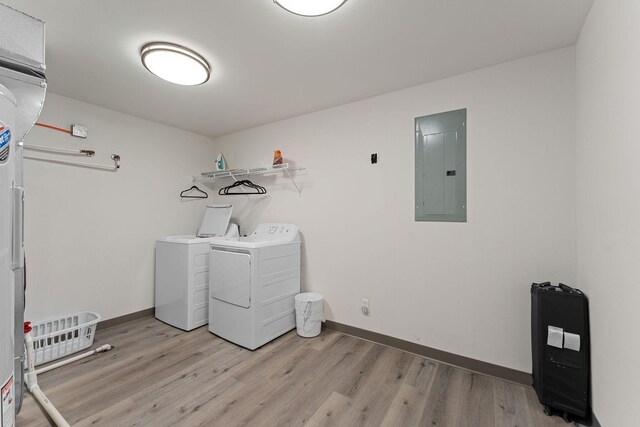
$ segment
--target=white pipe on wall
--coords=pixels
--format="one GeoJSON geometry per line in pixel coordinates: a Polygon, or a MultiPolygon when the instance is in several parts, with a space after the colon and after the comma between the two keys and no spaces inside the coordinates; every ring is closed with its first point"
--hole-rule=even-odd
{"type": "Polygon", "coordinates": [[[107,165],[97,164],[85,162],[79,162],[68,160],[55,159],[36,156],[28,155],[23,155],[23,159],[42,161],[60,164],[67,165],[82,167],[98,169],[112,171],[117,171],[120,167],[118,162],[114,158],[115,165],[107,165]]]}

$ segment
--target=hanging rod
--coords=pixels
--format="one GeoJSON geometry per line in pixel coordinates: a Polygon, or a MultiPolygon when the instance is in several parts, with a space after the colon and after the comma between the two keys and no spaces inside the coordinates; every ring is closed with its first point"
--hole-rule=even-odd
{"type": "Polygon", "coordinates": [[[96,154],[94,150],[74,149],[69,149],[50,147],[28,144],[30,145],[23,144],[23,147],[26,149],[64,154],[83,155],[88,157],[92,157],[96,154]]]}
{"type": "Polygon", "coordinates": [[[24,155],[23,154],[23,158],[31,160],[43,161],[67,165],[90,168],[105,170],[116,171],[120,168],[120,156],[114,153],[111,157],[114,162],[114,165],[104,165],[82,162],[76,162],[68,160],[55,159],[36,156],[24,155]]]}

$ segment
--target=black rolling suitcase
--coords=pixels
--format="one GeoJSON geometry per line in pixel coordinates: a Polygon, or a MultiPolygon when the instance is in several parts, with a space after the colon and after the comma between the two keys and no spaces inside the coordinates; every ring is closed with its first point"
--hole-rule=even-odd
{"type": "Polygon", "coordinates": [[[561,415],[568,421],[577,417],[583,421],[589,422],[591,417],[590,406],[590,349],[588,303],[586,296],[580,291],[565,285],[553,286],[549,282],[538,284],[534,283],[531,287],[531,311],[533,378],[533,385],[539,400],[545,407],[545,413],[551,416],[554,412],[561,415]]]}

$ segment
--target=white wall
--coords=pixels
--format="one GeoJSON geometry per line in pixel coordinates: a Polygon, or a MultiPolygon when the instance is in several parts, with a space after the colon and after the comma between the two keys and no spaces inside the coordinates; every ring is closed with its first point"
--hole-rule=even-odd
{"type": "Polygon", "coordinates": [[[593,396],[594,410],[603,426],[638,425],[637,409],[634,403],[640,402],[640,309],[640,169],[637,163],[640,153],[637,131],[632,128],[638,123],[637,115],[640,111],[640,24],[640,2],[633,0],[608,1],[596,0],[577,43],[577,157],[578,281],[587,291],[590,299],[593,396]]]}
{"type": "MultiPolygon", "coordinates": [[[[154,240],[163,235],[195,232],[206,201],[182,202],[178,196],[180,191],[191,186],[191,177],[211,167],[215,154],[209,138],[190,133],[49,93],[40,122],[67,128],[74,122],[89,127],[89,138],[83,141],[60,132],[36,128],[27,136],[26,143],[66,148],[88,148],[96,150],[95,163],[111,164],[110,155],[117,152],[122,158],[122,166],[118,173],[25,160],[26,211],[25,215],[28,280],[26,318],[35,321],[75,311],[94,310],[106,319],[152,307],[154,303],[154,240]]],[[[40,156],[49,154],[28,152],[40,156]]]]}
{"type": "Polygon", "coordinates": [[[273,148],[281,148],[285,157],[309,168],[298,178],[304,189],[301,198],[283,178],[256,178],[270,190],[266,198],[215,198],[232,201],[244,232],[251,232],[258,222],[276,221],[298,223],[304,236],[303,289],[324,293],[329,319],[519,370],[530,371],[530,285],[532,281],[575,282],[575,49],[567,48],[233,134],[215,139],[215,146],[224,153],[231,168],[270,164],[273,148]],[[467,107],[468,111],[468,223],[414,222],[414,117],[467,107]],[[360,314],[360,298],[371,300],[371,317],[360,314]],[[370,165],[369,155],[378,152],[379,165],[370,165]]]}

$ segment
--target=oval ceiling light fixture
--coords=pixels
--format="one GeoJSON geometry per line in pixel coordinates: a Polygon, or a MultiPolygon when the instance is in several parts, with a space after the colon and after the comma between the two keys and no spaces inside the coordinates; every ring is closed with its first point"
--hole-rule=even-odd
{"type": "Polygon", "coordinates": [[[144,46],[141,51],[141,60],[146,69],[155,75],[165,80],[175,84],[184,85],[199,85],[204,83],[210,78],[210,67],[206,60],[199,54],[182,46],[174,44],[162,42],[153,42],[144,46]]]}
{"type": "Polygon", "coordinates": [[[334,11],[343,5],[348,0],[272,0],[277,4],[286,10],[294,14],[309,17],[320,16],[325,15],[334,11]]]}

